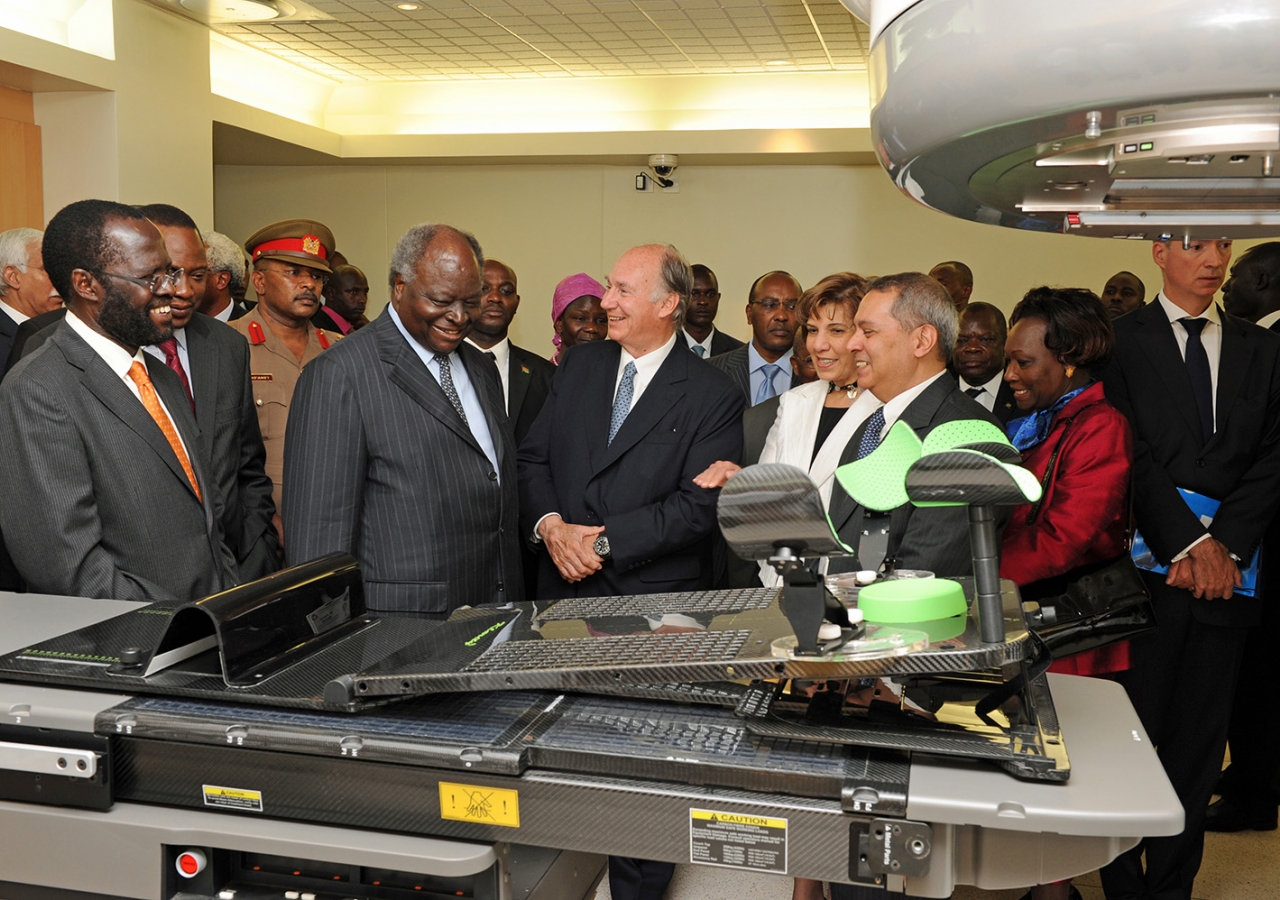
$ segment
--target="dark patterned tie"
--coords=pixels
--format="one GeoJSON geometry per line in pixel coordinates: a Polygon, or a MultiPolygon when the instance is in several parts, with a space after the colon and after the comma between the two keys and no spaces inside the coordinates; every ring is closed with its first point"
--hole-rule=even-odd
{"type": "Polygon", "coordinates": [[[968,396],[975,399],[983,393],[985,392],[985,387],[971,387],[964,390],[968,396]]]}
{"type": "Polygon", "coordinates": [[[619,429],[629,413],[634,392],[634,378],[636,374],[636,367],[634,362],[628,362],[624,369],[623,377],[618,387],[611,415],[608,443],[611,444],[619,429]]]}
{"type": "Polygon", "coordinates": [[[872,453],[880,443],[882,431],[886,421],[882,406],[877,408],[869,419],[861,440],[856,458],[860,460],[872,453]]]}
{"type": "Polygon", "coordinates": [[[440,383],[442,389],[464,424],[470,426],[452,378],[450,356],[441,354],[435,354],[434,359],[438,363],[440,371],[440,383]]]}
{"type": "Polygon", "coordinates": [[[496,354],[492,350],[488,351],[483,351],[483,355],[485,356],[497,366],[496,354]]]}
{"type": "Polygon", "coordinates": [[[1202,332],[1208,321],[1207,319],[1186,317],[1178,320],[1187,332],[1187,340],[1185,354],[1185,361],[1201,423],[1203,439],[1207,442],[1214,434],[1212,379],[1209,361],[1202,340],[1202,332]]]}
{"type": "Polygon", "coordinates": [[[177,374],[183,385],[193,413],[195,413],[195,405],[188,377],[181,362],[178,352],[176,338],[171,337],[158,345],[164,354],[166,366],[177,374]]]}

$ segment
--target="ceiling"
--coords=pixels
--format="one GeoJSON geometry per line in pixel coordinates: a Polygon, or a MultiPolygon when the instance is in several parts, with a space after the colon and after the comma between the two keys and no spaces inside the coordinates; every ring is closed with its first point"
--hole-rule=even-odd
{"type": "Polygon", "coordinates": [[[869,30],[837,0],[539,0],[417,0],[418,10],[396,9],[397,0],[308,0],[308,5],[333,18],[310,21],[212,25],[217,32],[341,83],[405,82],[529,78],[585,78],[668,75],[727,75],[749,73],[865,71],[869,30]]]}

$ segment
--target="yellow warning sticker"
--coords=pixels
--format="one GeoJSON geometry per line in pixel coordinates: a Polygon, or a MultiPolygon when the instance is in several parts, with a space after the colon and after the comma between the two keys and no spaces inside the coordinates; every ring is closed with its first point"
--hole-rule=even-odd
{"type": "Polygon", "coordinates": [[[441,818],[488,825],[496,825],[520,828],[518,791],[506,789],[443,782],[439,782],[441,818]]]}
{"type": "Polygon", "coordinates": [[[783,874],[787,873],[788,819],[694,808],[690,808],[690,860],[695,863],[783,874]]]}
{"type": "Polygon", "coordinates": [[[231,788],[219,786],[203,785],[202,788],[204,801],[204,805],[218,808],[257,812],[263,812],[263,800],[261,791],[231,788]]]}

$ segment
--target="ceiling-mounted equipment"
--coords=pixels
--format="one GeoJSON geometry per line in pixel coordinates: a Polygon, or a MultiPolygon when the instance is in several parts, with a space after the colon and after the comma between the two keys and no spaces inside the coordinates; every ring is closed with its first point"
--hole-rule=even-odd
{"type": "Polygon", "coordinates": [[[920,203],[962,218],[1023,229],[1146,240],[1280,236],[1280,68],[1274,48],[1280,45],[1280,5],[1270,0],[1148,0],[1142,4],[1095,0],[1043,4],[1012,0],[842,0],[847,7],[873,24],[869,69],[872,93],[871,134],[878,157],[900,189],[920,203]]]}
{"type": "Polygon", "coordinates": [[[154,5],[210,25],[261,22],[293,22],[332,19],[330,15],[314,8],[301,0],[148,0],[154,5]]]}

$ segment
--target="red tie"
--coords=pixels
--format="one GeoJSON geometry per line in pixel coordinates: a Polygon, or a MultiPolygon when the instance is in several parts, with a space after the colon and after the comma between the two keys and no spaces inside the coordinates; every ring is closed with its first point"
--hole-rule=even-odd
{"type": "Polygon", "coordinates": [[[191,407],[193,415],[195,414],[195,405],[188,377],[182,365],[178,352],[176,338],[171,337],[158,345],[164,353],[166,365],[177,374],[183,385],[191,407]]]}

